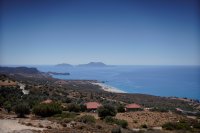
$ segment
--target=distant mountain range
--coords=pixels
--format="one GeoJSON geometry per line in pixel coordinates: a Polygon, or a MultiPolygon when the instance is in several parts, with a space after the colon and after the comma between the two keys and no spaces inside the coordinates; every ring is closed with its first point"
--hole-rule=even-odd
{"type": "MultiPolygon", "coordinates": [[[[101,62],[90,62],[86,64],[80,64],[76,66],[78,67],[104,67],[109,66],[101,62]]],[[[73,67],[73,65],[65,63],[61,63],[63,64],[57,64],[56,67],[73,67]]]]}

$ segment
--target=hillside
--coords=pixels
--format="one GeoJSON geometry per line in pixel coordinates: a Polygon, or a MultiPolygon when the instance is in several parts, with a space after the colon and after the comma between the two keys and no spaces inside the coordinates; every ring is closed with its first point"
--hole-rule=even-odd
{"type": "MultiPolygon", "coordinates": [[[[87,132],[96,133],[112,133],[110,131],[119,129],[122,133],[131,133],[135,130],[146,132],[156,132],[158,133],[163,132],[169,133],[170,131],[166,130],[163,125],[170,123],[173,124],[181,124],[176,127],[172,124],[173,129],[173,133],[177,133],[186,130],[189,132],[191,131],[196,133],[200,131],[198,124],[198,115],[193,115],[189,116],[186,114],[176,113],[176,107],[184,110],[193,112],[197,111],[196,105],[200,106],[199,103],[191,100],[180,100],[172,98],[141,94],[115,93],[103,91],[100,86],[93,84],[99,82],[94,80],[61,80],[46,76],[41,77],[39,76],[35,76],[38,71],[31,71],[38,69],[24,68],[25,72],[18,68],[11,68],[14,73],[9,72],[10,68],[4,68],[8,72],[2,71],[0,73],[0,118],[2,123],[6,123],[9,128],[7,119],[11,119],[15,124],[17,119],[21,125],[28,125],[29,133],[34,133],[31,127],[35,127],[39,130],[44,130],[40,133],[70,132],[68,133],[78,132],[89,133],[87,132]],[[98,102],[103,106],[107,105],[114,109],[115,115],[114,117],[101,118],[98,114],[98,110],[87,110],[86,103],[88,102],[98,102]],[[26,116],[26,119],[22,118],[16,118],[15,108],[22,103],[29,106],[31,114],[26,116]],[[137,111],[125,112],[123,110],[119,111],[119,107],[123,108],[129,103],[135,103],[141,105],[142,109],[137,111]],[[37,107],[42,110],[46,107],[49,109],[38,113],[34,111],[37,107]],[[30,92],[27,94],[22,93],[21,85],[23,85],[25,90],[30,92]],[[58,112],[51,114],[54,110],[60,109],[58,112]],[[154,130],[154,128],[159,128],[159,131],[154,130]],[[48,101],[48,104],[41,104],[48,101]],[[176,122],[178,121],[184,122],[185,123],[176,122]],[[33,74],[30,74],[30,70],[33,74]],[[42,129],[43,126],[46,129],[42,129]]],[[[0,129],[5,127],[5,125],[0,125],[0,129]]],[[[38,75],[43,75],[40,71],[38,75]]]]}
{"type": "Polygon", "coordinates": [[[25,74],[39,74],[40,72],[35,68],[21,67],[0,67],[0,73],[7,74],[11,73],[14,74],[20,74],[18,73],[25,74]]]}

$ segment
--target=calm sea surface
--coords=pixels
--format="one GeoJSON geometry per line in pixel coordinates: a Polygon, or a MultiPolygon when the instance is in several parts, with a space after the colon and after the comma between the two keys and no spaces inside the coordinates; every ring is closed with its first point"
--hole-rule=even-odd
{"type": "Polygon", "coordinates": [[[115,87],[126,92],[133,93],[137,93],[150,94],[160,96],[171,96],[184,97],[196,99],[200,99],[200,66],[114,66],[97,68],[81,67],[73,67],[69,68],[50,66],[37,66],[38,70],[45,72],[49,71],[58,72],[68,72],[71,74],[64,76],[58,75],[54,75],[54,77],[62,79],[90,79],[94,80],[105,81],[105,84],[115,87]]]}

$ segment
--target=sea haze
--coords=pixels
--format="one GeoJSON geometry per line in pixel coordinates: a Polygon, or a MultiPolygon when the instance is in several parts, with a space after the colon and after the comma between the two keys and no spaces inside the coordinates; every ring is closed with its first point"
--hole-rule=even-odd
{"type": "Polygon", "coordinates": [[[37,66],[38,70],[45,72],[49,71],[58,72],[69,72],[71,75],[55,75],[52,77],[63,79],[89,79],[103,81],[108,85],[112,86],[129,93],[137,93],[150,94],[160,96],[171,96],[184,97],[196,99],[200,99],[200,66],[121,66],[99,67],[67,67],[45,66],[37,66]]]}

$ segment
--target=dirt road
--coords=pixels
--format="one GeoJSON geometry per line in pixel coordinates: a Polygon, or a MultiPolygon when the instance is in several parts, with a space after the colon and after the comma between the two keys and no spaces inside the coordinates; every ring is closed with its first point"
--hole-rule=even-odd
{"type": "Polygon", "coordinates": [[[0,119],[0,133],[34,133],[33,129],[34,130],[36,131],[41,130],[39,131],[43,130],[43,128],[39,128],[28,126],[23,125],[18,123],[18,120],[2,119],[0,119]]]}

